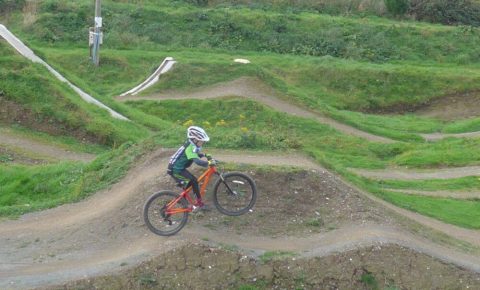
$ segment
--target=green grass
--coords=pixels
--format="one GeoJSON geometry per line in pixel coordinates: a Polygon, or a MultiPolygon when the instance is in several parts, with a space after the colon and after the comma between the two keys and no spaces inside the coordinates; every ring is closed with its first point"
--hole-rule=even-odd
{"type": "MultiPolygon", "coordinates": [[[[190,6],[178,1],[173,3],[164,1],[147,2],[142,5],[108,1],[102,4],[105,32],[105,47],[136,49],[150,49],[159,47],[234,50],[320,56],[327,55],[350,59],[379,62],[402,60],[465,64],[478,62],[480,56],[475,49],[480,37],[480,31],[474,28],[468,29],[427,24],[410,21],[397,21],[376,17],[354,17],[334,16],[308,12],[274,11],[243,8],[233,9],[227,7],[207,8],[190,6]]],[[[41,1],[36,22],[29,26],[23,26],[21,17],[11,17],[10,25],[34,42],[64,45],[70,43],[84,46],[93,7],[91,1],[41,1]]]]}
{"type": "Polygon", "coordinates": [[[468,77],[465,77],[465,71],[458,68],[421,67],[410,65],[370,64],[327,58],[319,58],[292,56],[281,57],[269,53],[257,55],[247,53],[241,56],[252,60],[254,64],[242,65],[232,63],[235,55],[185,51],[168,52],[108,51],[108,63],[93,71],[87,60],[86,51],[78,50],[71,51],[47,49],[41,49],[47,60],[82,87],[91,88],[91,93],[120,112],[129,115],[138,114],[137,122],[155,130],[160,121],[141,115],[113,102],[111,98],[138,84],[141,80],[133,81],[130,75],[140,75],[142,79],[146,78],[155,65],[167,55],[174,56],[178,63],[172,71],[162,77],[159,83],[148,90],[145,94],[168,90],[192,90],[197,87],[235,79],[242,76],[257,77],[278,91],[279,97],[327,115],[365,131],[398,140],[415,141],[422,141],[418,133],[448,132],[466,132],[480,130],[480,118],[447,123],[436,119],[408,115],[382,116],[349,111],[341,108],[360,109],[371,105],[380,110],[395,106],[415,107],[422,103],[453,91],[462,91],[476,89],[480,72],[474,69],[468,69],[468,77]],[[131,64],[128,68],[119,70],[115,63],[131,64]],[[94,76],[102,78],[106,82],[95,82],[94,76]]]}
{"type": "MultiPolygon", "coordinates": [[[[183,130],[189,123],[198,124],[207,128],[212,136],[217,136],[211,143],[211,147],[236,149],[279,150],[300,149],[332,168],[341,171],[344,167],[383,168],[389,165],[407,165],[417,167],[431,167],[440,164],[458,165],[476,163],[477,159],[471,158],[470,151],[478,147],[478,140],[461,140],[449,139],[432,145],[427,143],[393,144],[385,145],[366,142],[361,139],[344,135],[314,121],[290,116],[276,112],[250,101],[231,99],[225,100],[191,101],[163,101],[160,106],[153,102],[133,102],[121,106],[125,112],[134,112],[137,117],[133,119],[145,123],[145,117],[155,120],[161,120],[161,126],[153,122],[152,128],[158,129],[157,143],[167,146],[177,146],[183,139],[183,130]],[[310,132],[317,132],[314,136],[310,132]],[[171,128],[171,130],[161,128],[171,128]]],[[[229,78],[214,77],[206,80],[199,74],[188,85],[215,83],[229,78]]],[[[270,76],[262,76],[257,66],[240,72],[236,76],[257,74],[270,82],[278,81],[270,76]]],[[[204,74],[215,69],[217,64],[213,64],[204,74]]],[[[228,55],[223,55],[223,61],[229,61],[228,55]]],[[[112,99],[105,95],[104,100],[112,99]]],[[[443,216],[443,220],[452,220],[443,216]]],[[[184,70],[193,69],[186,66],[184,70]]],[[[126,75],[117,79],[125,79],[126,75]]],[[[165,84],[163,89],[169,89],[165,84]]],[[[456,203],[452,206],[462,206],[456,203]]]]}
{"type": "Polygon", "coordinates": [[[1,172],[0,177],[0,216],[17,216],[29,212],[54,207],[66,203],[78,201],[97,191],[105,188],[121,179],[129,168],[138,157],[145,153],[149,145],[146,143],[142,146],[126,143],[119,148],[100,155],[96,160],[89,164],[66,162],[49,165],[30,166],[12,165],[0,165],[1,172]]]}
{"type": "Polygon", "coordinates": [[[222,148],[239,149],[252,148],[266,150],[293,149],[302,149],[308,151],[321,151],[334,164],[341,167],[382,168],[393,165],[403,165],[411,167],[422,168],[445,166],[458,166],[478,164],[480,154],[475,153],[480,147],[480,139],[447,139],[434,143],[413,143],[379,144],[366,142],[362,139],[349,136],[334,131],[328,127],[312,120],[292,116],[278,112],[253,101],[241,99],[226,99],[222,100],[184,100],[178,101],[168,100],[159,102],[151,101],[131,101],[126,104],[149,114],[184,127],[194,124],[205,127],[213,135],[217,137],[211,140],[211,146],[222,148]]]}
{"type": "MultiPolygon", "coordinates": [[[[84,101],[69,87],[55,78],[41,65],[32,63],[17,55],[7,49],[7,54],[0,56],[0,80],[1,96],[7,100],[16,103],[20,108],[24,108],[32,123],[45,123],[66,135],[73,134],[94,139],[100,144],[109,145],[120,144],[130,140],[139,140],[149,136],[147,130],[133,123],[114,119],[110,116],[108,112],[84,101]]],[[[0,47],[5,46],[2,42],[0,47]]]]}
{"type": "MultiPolygon", "coordinates": [[[[156,146],[177,147],[183,140],[185,127],[192,124],[204,126],[213,138],[208,147],[270,151],[301,151],[355,184],[395,204],[447,222],[470,228],[478,228],[478,200],[459,201],[384,192],[383,188],[442,189],[478,188],[478,181],[471,178],[419,181],[372,181],[348,173],[346,167],[383,168],[397,165],[420,168],[480,164],[479,139],[448,139],[433,143],[423,142],[417,134],[439,132],[468,132],[480,130],[480,118],[449,122],[412,115],[376,115],[368,112],[388,111],[397,107],[415,107],[443,95],[479,89],[480,69],[478,47],[480,32],[478,28],[444,26],[359,15],[354,17],[319,14],[300,3],[295,9],[281,1],[264,1],[236,7],[217,2],[208,7],[193,6],[181,1],[105,1],[103,7],[105,43],[101,50],[101,66],[97,68],[90,64],[85,41],[93,7],[92,0],[63,1],[41,0],[34,24],[25,24],[19,12],[7,16],[8,25],[42,57],[74,83],[93,96],[132,120],[128,122],[114,120],[104,111],[82,101],[65,85],[55,80],[42,66],[29,63],[0,42],[0,96],[30,111],[32,120],[52,122],[67,135],[72,131],[93,136],[99,144],[115,147],[129,141],[140,142],[155,133],[153,141],[156,146]],[[236,99],[197,101],[118,103],[114,97],[143,81],[166,56],[173,56],[179,63],[145,94],[175,89],[187,91],[244,76],[255,77],[273,87],[280,98],[372,133],[401,141],[393,144],[379,144],[343,134],[315,121],[275,112],[255,102],[236,99]],[[232,60],[238,57],[248,58],[253,62],[248,65],[233,64],[232,60]]],[[[68,163],[28,167],[4,165],[0,177],[0,214],[13,215],[79,199],[121,178],[138,154],[125,149],[118,149],[102,155],[90,166],[68,163]]],[[[328,5],[342,5],[346,1],[336,2],[328,5]]]]}
{"type": "Polygon", "coordinates": [[[391,192],[384,192],[379,195],[386,200],[396,205],[419,213],[428,216],[438,219],[445,222],[467,228],[476,229],[480,229],[480,204],[479,200],[457,200],[445,198],[427,197],[423,196],[409,195],[391,192]]]}
{"type": "Polygon", "coordinates": [[[480,190],[480,178],[473,176],[458,178],[450,179],[441,179],[419,180],[412,180],[408,181],[400,180],[383,180],[378,182],[379,188],[406,189],[414,189],[428,191],[448,190],[452,191],[465,190],[475,191],[476,190],[480,190]]]}
{"type": "Polygon", "coordinates": [[[298,256],[296,253],[287,251],[267,251],[259,257],[260,261],[264,262],[262,263],[267,263],[274,260],[279,260],[291,258],[298,256]]]}

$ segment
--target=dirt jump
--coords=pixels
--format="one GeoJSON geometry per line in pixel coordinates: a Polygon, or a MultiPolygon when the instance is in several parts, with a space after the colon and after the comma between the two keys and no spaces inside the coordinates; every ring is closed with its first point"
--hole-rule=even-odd
{"type": "Polygon", "coordinates": [[[422,253],[445,267],[454,267],[448,271],[464,277],[472,285],[480,286],[480,281],[475,282],[475,277],[480,277],[480,257],[456,249],[451,243],[435,241],[440,232],[455,236],[455,229],[468,236],[473,248],[480,246],[480,239],[471,232],[438,222],[425,227],[419,225],[424,220],[418,220],[415,214],[405,211],[403,216],[375,202],[310,160],[300,156],[280,157],[273,155],[245,154],[230,152],[216,152],[215,156],[221,160],[238,163],[238,169],[243,170],[254,177],[259,188],[259,199],[252,213],[236,218],[224,216],[215,211],[193,215],[186,227],[175,236],[166,238],[157,236],[149,232],[141,219],[143,203],[150,194],[161,189],[175,189],[174,185],[164,171],[172,151],[160,149],[147,156],[131,170],[124,179],[109,189],[99,192],[82,202],[23,216],[19,219],[0,223],[0,289],[21,289],[68,283],[76,280],[114,272],[137,265],[161,255],[167,255],[193,245],[231,245],[244,252],[250,257],[256,257],[268,251],[289,251],[299,254],[298,258],[307,259],[322,257],[326,259],[351,251],[361,251],[379,246],[396,251],[407,249],[413,253],[422,253]],[[247,165],[287,166],[272,171],[247,165]],[[425,228],[420,234],[417,227],[425,228]]]}
{"type": "MultiPolygon", "coordinates": [[[[0,289],[92,289],[99,288],[130,289],[155,288],[166,289],[227,289],[262,281],[261,287],[292,289],[373,289],[377,287],[395,289],[480,289],[480,232],[456,227],[397,207],[358,189],[303,156],[287,156],[211,151],[219,160],[234,163],[238,171],[245,171],[256,180],[259,194],[256,205],[251,213],[235,218],[222,215],[214,210],[193,215],[185,228],[176,235],[168,238],[154,235],[145,226],[142,217],[143,204],[149,195],[161,189],[176,189],[171,179],[164,172],[172,150],[158,149],[136,164],[121,181],[81,202],[25,215],[18,219],[0,222],[0,289]],[[288,257],[282,259],[266,258],[270,252],[288,257]]],[[[147,97],[120,97],[121,100],[133,99],[198,98],[232,96],[251,97],[280,111],[311,118],[330,125],[340,131],[372,141],[388,143],[394,141],[367,133],[293,105],[276,97],[270,88],[254,79],[243,78],[232,82],[218,85],[190,94],[174,92],[147,97]]],[[[47,155],[56,149],[18,140],[9,146],[26,147],[47,155]]],[[[20,48],[22,44],[0,25],[0,31],[20,48]]],[[[14,142],[14,136],[2,135],[3,142],[14,142]]],[[[64,151],[66,160],[73,155],[64,151]]],[[[466,133],[475,137],[478,132],[466,133]]]]}

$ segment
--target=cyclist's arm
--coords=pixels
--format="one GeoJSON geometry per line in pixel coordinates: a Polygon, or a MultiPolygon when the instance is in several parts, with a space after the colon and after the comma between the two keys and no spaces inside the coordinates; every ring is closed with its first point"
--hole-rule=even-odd
{"type": "Polygon", "coordinates": [[[198,165],[204,167],[208,167],[208,161],[205,161],[198,158],[195,158],[191,160],[193,161],[193,162],[198,165]]]}
{"type": "Polygon", "coordinates": [[[194,152],[192,144],[186,148],[185,152],[188,159],[193,161],[196,164],[202,167],[208,167],[208,162],[206,161],[200,160],[200,154],[203,156],[201,157],[205,156],[201,153],[198,153],[194,152]]]}

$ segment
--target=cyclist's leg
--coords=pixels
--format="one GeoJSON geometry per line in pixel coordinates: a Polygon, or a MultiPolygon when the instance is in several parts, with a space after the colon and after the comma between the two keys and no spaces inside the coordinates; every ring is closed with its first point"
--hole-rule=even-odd
{"type": "Polygon", "coordinates": [[[183,188],[187,188],[191,180],[183,176],[178,173],[173,173],[172,171],[171,175],[169,172],[169,174],[177,183],[177,185],[183,188]]]}
{"type": "Polygon", "coordinates": [[[196,177],[187,170],[185,169],[180,172],[176,174],[180,178],[182,178],[189,181],[189,185],[191,185],[194,193],[196,195],[197,201],[201,201],[200,191],[198,181],[196,177]]]}

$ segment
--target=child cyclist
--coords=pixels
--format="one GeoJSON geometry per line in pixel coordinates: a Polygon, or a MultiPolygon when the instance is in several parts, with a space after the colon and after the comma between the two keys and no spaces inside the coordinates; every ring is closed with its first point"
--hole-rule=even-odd
{"type": "Polygon", "coordinates": [[[194,163],[203,167],[207,167],[210,165],[215,165],[215,160],[208,158],[209,154],[204,154],[200,152],[204,143],[209,141],[209,138],[207,134],[202,128],[195,126],[190,126],[187,130],[187,140],[176,152],[170,159],[167,172],[170,175],[175,179],[178,184],[185,187],[192,186],[194,194],[196,195],[197,200],[195,205],[201,209],[208,210],[201,198],[199,186],[197,178],[186,169],[194,163]],[[208,161],[200,160],[204,157],[207,157],[208,161]]]}

